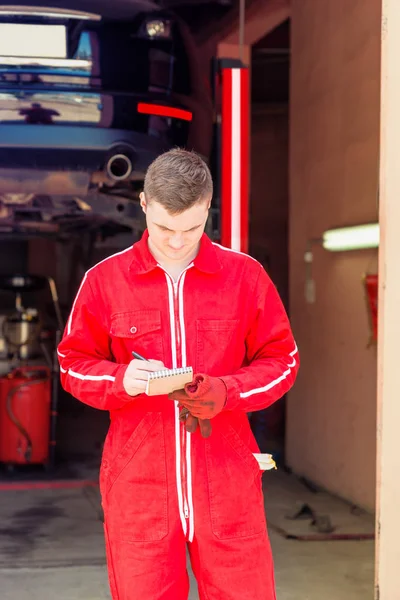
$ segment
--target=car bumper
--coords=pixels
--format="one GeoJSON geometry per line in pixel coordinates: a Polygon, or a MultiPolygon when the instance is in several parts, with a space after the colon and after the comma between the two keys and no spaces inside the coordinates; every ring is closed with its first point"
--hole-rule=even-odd
{"type": "Polygon", "coordinates": [[[142,178],[148,166],[159,154],[169,149],[166,145],[165,140],[159,140],[148,135],[124,130],[77,126],[0,124],[0,163],[3,168],[39,168],[51,170],[66,169],[93,172],[103,169],[105,163],[114,152],[119,152],[124,149],[131,155],[134,168],[134,178],[142,178]]]}

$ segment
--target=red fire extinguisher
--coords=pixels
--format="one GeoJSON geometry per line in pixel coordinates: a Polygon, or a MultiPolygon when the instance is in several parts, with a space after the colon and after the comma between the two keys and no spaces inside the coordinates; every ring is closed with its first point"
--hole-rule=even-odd
{"type": "Polygon", "coordinates": [[[7,464],[48,464],[49,452],[51,393],[51,374],[49,368],[42,366],[23,366],[0,378],[0,462],[7,464]]]}

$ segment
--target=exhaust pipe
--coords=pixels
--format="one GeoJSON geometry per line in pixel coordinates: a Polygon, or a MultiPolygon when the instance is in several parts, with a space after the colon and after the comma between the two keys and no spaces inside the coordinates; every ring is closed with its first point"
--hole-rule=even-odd
{"type": "Polygon", "coordinates": [[[123,154],[114,154],[108,161],[106,165],[106,171],[108,176],[112,179],[116,181],[121,181],[127,179],[131,175],[133,168],[132,161],[127,155],[123,154]]]}

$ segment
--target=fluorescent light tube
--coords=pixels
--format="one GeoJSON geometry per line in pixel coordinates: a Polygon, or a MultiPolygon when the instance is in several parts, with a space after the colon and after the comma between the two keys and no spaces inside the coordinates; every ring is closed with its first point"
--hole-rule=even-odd
{"type": "Polygon", "coordinates": [[[324,249],[331,251],[348,251],[353,250],[375,248],[379,247],[379,242],[380,232],[378,223],[371,224],[366,224],[348,227],[339,228],[326,231],[323,235],[322,242],[324,249]]]}
{"type": "Polygon", "coordinates": [[[0,6],[0,16],[35,16],[46,17],[89,20],[101,20],[101,16],[97,14],[59,8],[34,7],[24,6],[0,6]]]}

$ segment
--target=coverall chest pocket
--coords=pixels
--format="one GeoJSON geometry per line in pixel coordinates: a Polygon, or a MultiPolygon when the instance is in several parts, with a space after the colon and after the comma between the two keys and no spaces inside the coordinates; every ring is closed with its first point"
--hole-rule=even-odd
{"type": "Polygon", "coordinates": [[[254,536],[266,530],[266,523],[261,478],[261,472],[257,461],[249,449],[232,427],[228,426],[223,432],[214,432],[206,442],[206,459],[208,479],[211,525],[214,535],[221,540],[254,536]]]}
{"type": "Polygon", "coordinates": [[[112,341],[112,349],[114,356],[119,351],[123,350],[127,351],[130,355],[133,350],[139,353],[147,359],[163,360],[163,349],[162,328],[161,311],[153,309],[126,312],[114,314],[111,319],[110,333],[112,341]]]}
{"type": "Polygon", "coordinates": [[[196,349],[197,371],[204,372],[210,375],[220,375],[230,371],[234,365],[237,351],[237,341],[238,337],[237,332],[239,323],[238,320],[205,319],[196,321],[196,334],[197,336],[196,349]]]}
{"type": "Polygon", "coordinates": [[[126,443],[113,461],[103,467],[102,486],[102,499],[106,524],[111,538],[127,542],[138,542],[159,541],[168,535],[167,477],[164,432],[161,413],[147,413],[139,423],[126,443]]]}

